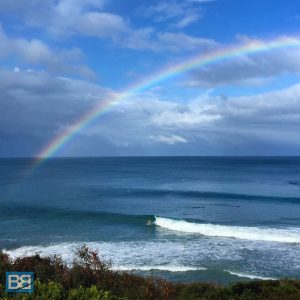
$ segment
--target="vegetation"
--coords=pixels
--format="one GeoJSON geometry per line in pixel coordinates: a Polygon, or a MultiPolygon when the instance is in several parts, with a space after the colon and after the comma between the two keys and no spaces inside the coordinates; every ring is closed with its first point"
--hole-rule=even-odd
{"type": "Polygon", "coordinates": [[[248,300],[300,300],[300,280],[280,280],[252,281],[244,283],[236,283],[229,286],[223,286],[202,282],[187,284],[175,284],[159,278],[149,277],[143,277],[124,272],[116,272],[111,269],[111,264],[100,260],[97,252],[89,249],[84,246],[78,250],[77,254],[72,266],[68,266],[57,256],[45,258],[41,258],[39,255],[11,260],[8,255],[0,252],[0,299],[16,299],[63,300],[67,299],[72,300],[123,300],[127,299],[154,300],[176,300],[201,300],[209,299],[212,300],[233,300],[237,299],[248,300]],[[5,292],[5,271],[32,271],[35,275],[35,282],[34,293],[30,294],[18,293],[14,294],[5,292]]]}

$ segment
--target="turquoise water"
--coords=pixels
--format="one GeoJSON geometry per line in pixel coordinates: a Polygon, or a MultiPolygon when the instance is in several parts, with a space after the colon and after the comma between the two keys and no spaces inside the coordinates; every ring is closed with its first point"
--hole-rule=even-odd
{"type": "Polygon", "coordinates": [[[85,158],[51,159],[34,171],[30,177],[25,175],[31,165],[28,159],[0,159],[0,247],[15,257],[36,253],[43,255],[59,254],[68,262],[72,261],[74,249],[83,243],[98,250],[103,259],[111,260],[115,269],[132,271],[141,274],[152,274],[179,281],[206,280],[226,283],[232,281],[253,278],[278,278],[285,277],[300,278],[300,157],[253,158],[213,157],[149,157],[125,158],[85,158]],[[151,219],[151,225],[146,224],[151,219]]]}

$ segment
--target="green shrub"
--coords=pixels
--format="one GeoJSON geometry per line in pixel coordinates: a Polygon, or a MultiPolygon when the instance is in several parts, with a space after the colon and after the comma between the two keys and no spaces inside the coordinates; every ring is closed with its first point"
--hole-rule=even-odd
{"type": "Polygon", "coordinates": [[[34,293],[6,293],[2,290],[0,296],[1,294],[1,299],[14,299],[31,300],[35,299],[44,300],[64,300],[65,298],[65,293],[61,284],[54,282],[50,282],[46,284],[44,284],[39,281],[35,281],[34,288],[34,293]]]}
{"type": "Polygon", "coordinates": [[[6,300],[10,299],[25,300],[76,300],[149,300],[263,300],[267,299],[272,300],[300,300],[300,280],[271,280],[265,281],[261,280],[236,283],[226,287],[214,284],[202,282],[186,284],[180,283],[172,283],[159,278],[138,276],[127,272],[117,272],[112,270],[111,263],[100,260],[98,253],[83,246],[77,250],[76,256],[72,265],[68,267],[62,261],[60,257],[54,256],[55,257],[42,258],[38,255],[23,258],[19,258],[13,261],[5,254],[0,251],[0,299],[6,300]],[[5,289],[5,271],[30,271],[34,272],[36,281],[33,294],[13,293],[6,294],[5,289]]]}
{"type": "MultiPolygon", "coordinates": [[[[115,296],[113,296],[111,292],[97,289],[97,287],[93,285],[89,288],[78,287],[80,288],[70,290],[68,296],[68,300],[122,300],[122,299],[115,296]]],[[[123,299],[126,300],[124,297],[123,299]]]]}
{"type": "Polygon", "coordinates": [[[50,282],[46,284],[39,281],[35,281],[35,285],[34,287],[35,291],[34,294],[34,298],[39,299],[58,300],[64,300],[65,298],[65,293],[63,287],[60,283],[52,282],[50,282]]]}
{"type": "Polygon", "coordinates": [[[220,287],[214,284],[206,283],[190,283],[192,284],[187,284],[183,285],[179,294],[177,298],[179,300],[183,300],[187,299],[192,300],[204,299],[217,300],[229,299],[228,296],[229,296],[229,292],[226,288],[220,287]]]}

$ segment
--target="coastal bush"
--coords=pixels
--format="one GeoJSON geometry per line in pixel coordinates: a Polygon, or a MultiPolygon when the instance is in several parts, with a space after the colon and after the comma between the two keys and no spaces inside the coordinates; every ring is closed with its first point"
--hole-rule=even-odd
{"type": "Polygon", "coordinates": [[[60,282],[64,281],[65,277],[68,272],[66,265],[64,265],[60,257],[56,256],[43,258],[38,255],[33,255],[35,256],[18,258],[13,263],[11,271],[19,271],[30,270],[34,273],[36,278],[37,278],[42,282],[46,282],[50,280],[60,282]]]}
{"type": "Polygon", "coordinates": [[[119,297],[115,296],[109,291],[105,291],[97,289],[97,287],[93,285],[89,288],[85,288],[81,287],[79,288],[70,290],[68,294],[68,300],[127,300],[127,298],[119,297]]]}
{"type": "Polygon", "coordinates": [[[50,282],[46,284],[44,284],[37,280],[38,281],[35,281],[34,293],[6,293],[4,289],[0,287],[0,299],[7,300],[11,299],[24,300],[33,300],[38,299],[43,300],[41,299],[54,300],[64,300],[65,298],[65,292],[61,284],[54,282],[50,282]]]}
{"type": "Polygon", "coordinates": [[[192,300],[204,299],[217,300],[223,300],[229,299],[229,293],[228,289],[209,283],[190,283],[192,284],[187,284],[183,285],[179,294],[178,295],[177,299],[179,300],[183,300],[187,299],[192,300]]]}
{"type": "Polygon", "coordinates": [[[39,281],[35,281],[35,290],[33,294],[27,294],[19,293],[11,294],[6,294],[2,286],[0,286],[0,299],[5,300],[15,299],[18,300],[127,300],[127,298],[119,297],[115,296],[109,291],[98,290],[96,286],[92,286],[89,288],[80,287],[76,289],[72,289],[68,291],[64,290],[62,285],[58,283],[52,282],[46,283],[42,283],[39,281]]]}
{"type": "Polygon", "coordinates": [[[251,281],[253,282],[237,283],[233,284],[230,288],[232,297],[233,299],[252,300],[263,300],[267,299],[276,300],[296,300],[300,299],[300,281],[284,279],[282,280],[267,280],[265,281],[261,280],[251,281]]]}
{"type": "Polygon", "coordinates": [[[35,291],[33,295],[30,296],[33,297],[28,299],[39,299],[58,300],[63,300],[65,296],[65,292],[62,285],[61,284],[56,282],[42,283],[39,280],[35,281],[35,291]]]}
{"type": "Polygon", "coordinates": [[[4,252],[0,251],[0,284],[3,283],[5,283],[6,273],[12,270],[12,263],[8,255],[3,253],[4,252]]]}
{"type": "Polygon", "coordinates": [[[172,299],[172,295],[174,294],[174,288],[172,284],[162,279],[150,277],[145,278],[124,272],[114,272],[111,268],[111,262],[105,262],[100,260],[98,253],[84,246],[77,250],[74,262],[70,270],[71,278],[71,286],[73,287],[95,285],[99,288],[105,290],[110,290],[114,294],[120,296],[124,296],[130,299],[147,299],[151,300],[162,299],[172,299]]]}
{"type": "Polygon", "coordinates": [[[38,255],[13,260],[7,255],[0,251],[0,299],[45,300],[73,300],[77,299],[82,300],[262,300],[300,300],[300,280],[260,280],[245,282],[240,282],[225,286],[202,282],[192,283],[172,283],[160,278],[139,276],[126,272],[112,271],[111,263],[100,260],[98,252],[83,246],[77,250],[75,258],[72,265],[68,266],[57,256],[43,258],[38,255]],[[5,293],[5,275],[6,271],[32,271],[35,275],[35,286],[33,294],[14,293],[5,293]]]}

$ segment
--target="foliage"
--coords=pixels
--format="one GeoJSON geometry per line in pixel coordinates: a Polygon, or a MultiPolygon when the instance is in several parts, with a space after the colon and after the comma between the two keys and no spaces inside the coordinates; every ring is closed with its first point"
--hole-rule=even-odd
{"type": "Polygon", "coordinates": [[[111,263],[100,260],[98,253],[83,246],[77,250],[76,256],[72,265],[68,266],[64,264],[60,257],[55,256],[53,257],[42,258],[38,255],[11,260],[8,256],[0,251],[0,299],[6,300],[11,299],[34,300],[32,299],[65,300],[132,300],[206,300],[263,300],[267,299],[274,300],[300,300],[300,280],[282,280],[252,281],[240,283],[236,283],[229,286],[222,286],[210,283],[200,282],[187,284],[179,283],[175,284],[159,278],[151,277],[142,277],[130,273],[113,271],[111,267],[111,263]],[[33,294],[25,294],[21,293],[11,294],[7,294],[4,288],[6,271],[31,271],[35,273],[35,288],[33,294]]]}

